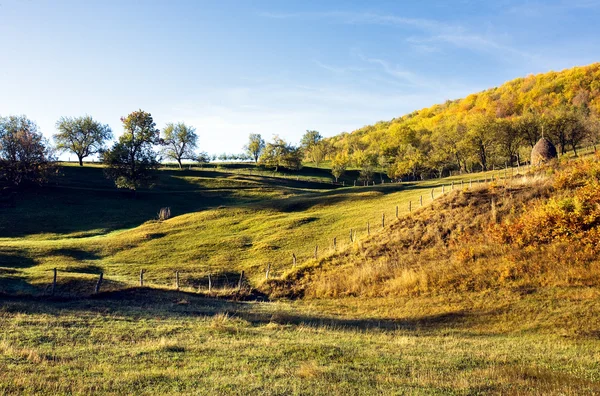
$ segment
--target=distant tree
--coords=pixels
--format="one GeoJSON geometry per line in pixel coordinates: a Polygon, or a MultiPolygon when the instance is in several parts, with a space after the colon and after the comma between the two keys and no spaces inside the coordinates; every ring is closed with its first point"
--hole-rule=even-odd
{"type": "Polygon", "coordinates": [[[337,183],[339,178],[343,175],[348,167],[349,161],[348,155],[344,152],[339,152],[341,153],[336,154],[332,161],[332,174],[335,178],[335,180],[337,183]]]}
{"type": "Polygon", "coordinates": [[[359,168],[359,180],[368,182],[373,179],[373,175],[378,164],[378,155],[374,152],[370,152],[359,150],[353,153],[352,157],[352,161],[355,166],[359,168]]]}
{"type": "Polygon", "coordinates": [[[69,117],[63,117],[55,124],[58,131],[53,137],[55,141],[57,150],[73,152],[77,157],[79,161],[79,165],[83,167],[83,159],[89,156],[100,152],[104,150],[106,141],[112,139],[112,132],[109,126],[102,124],[91,117],[87,116],[73,118],[69,117]]]}
{"type": "Polygon", "coordinates": [[[470,151],[475,159],[480,164],[482,171],[487,171],[492,162],[497,146],[497,136],[496,138],[497,123],[495,118],[487,115],[477,114],[472,118],[468,124],[467,140],[470,151]]]}
{"type": "Polygon", "coordinates": [[[518,159],[518,152],[523,140],[522,136],[516,124],[506,119],[497,120],[497,126],[496,131],[500,153],[508,160],[508,164],[512,167],[513,162],[518,159]]]}
{"type": "Polygon", "coordinates": [[[103,152],[102,160],[106,164],[105,173],[107,177],[113,180],[118,188],[125,188],[135,191],[141,187],[149,185],[152,179],[150,171],[158,166],[157,155],[153,150],[153,145],[159,142],[159,132],[150,113],[140,110],[133,112],[126,117],[121,118],[124,129],[124,133],[110,150],[103,152]]]}
{"type": "Polygon", "coordinates": [[[301,139],[300,146],[302,149],[306,150],[318,144],[323,138],[321,134],[317,131],[315,130],[307,130],[306,132],[301,139]]]}
{"type": "Polygon", "coordinates": [[[539,140],[541,136],[541,130],[542,124],[539,116],[531,113],[532,112],[528,112],[517,119],[514,126],[517,130],[522,139],[523,139],[532,149],[539,140]]]}
{"type": "Polygon", "coordinates": [[[12,116],[5,118],[0,118],[0,179],[14,186],[31,183],[40,184],[46,182],[53,168],[52,162],[54,158],[47,142],[39,131],[35,123],[24,116],[12,116]]]}
{"type": "Polygon", "coordinates": [[[204,152],[199,152],[196,156],[195,158],[196,162],[197,162],[202,165],[210,162],[211,161],[211,157],[208,153],[204,152]]]}
{"type": "Polygon", "coordinates": [[[265,142],[262,138],[260,134],[250,134],[248,144],[244,148],[249,155],[254,161],[257,164],[261,154],[265,147],[265,142]]]}
{"type": "Polygon", "coordinates": [[[303,136],[301,140],[301,144],[300,146],[304,152],[306,158],[312,162],[318,167],[320,163],[324,160],[328,152],[328,146],[327,142],[323,140],[323,138],[318,131],[311,130],[307,130],[303,136]]]}
{"type": "Polygon", "coordinates": [[[553,112],[545,124],[545,130],[548,136],[558,147],[561,155],[565,154],[569,145],[576,156],[577,154],[577,146],[586,139],[588,131],[583,115],[576,111],[565,109],[558,109],[553,112]]]}
{"type": "Polygon", "coordinates": [[[197,147],[197,141],[198,139],[195,128],[188,126],[185,123],[181,122],[176,124],[172,123],[168,123],[161,133],[161,143],[164,147],[162,151],[166,157],[176,161],[178,163],[180,170],[182,167],[182,159],[194,160],[196,155],[194,151],[197,147]]]}
{"type": "Polygon", "coordinates": [[[302,168],[302,153],[300,149],[294,146],[289,144],[276,135],[273,140],[273,142],[267,143],[259,160],[260,163],[268,167],[273,167],[277,173],[279,167],[285,167],[289,169],[296,170],[302,168]]]}

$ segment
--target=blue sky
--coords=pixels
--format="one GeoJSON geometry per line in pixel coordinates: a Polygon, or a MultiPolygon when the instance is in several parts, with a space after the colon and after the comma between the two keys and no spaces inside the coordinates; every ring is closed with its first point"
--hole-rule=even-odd
{"type": "Polygon", "coordinates": [[[59,117],[89,114],[112,127],[117,136],[123,131],[118,118],[140,108],[152,113],[159,127],[170,121],[183,121],[196,127],[200,138],[200,149],[212,153],[241,151],[249,133],[260,133],[269,140],[274,133],[296,143],[306,129],[315,129],[328,136],[402,115],[412,111],[498,85],[516,77],[600,61],[600,0],[540,1],[308,1],[184,1],[82,0],[78,1],[0,0],[0,115],[23,114],[36,121],[47,137],[55,133],[54,124],[59,117]]]}

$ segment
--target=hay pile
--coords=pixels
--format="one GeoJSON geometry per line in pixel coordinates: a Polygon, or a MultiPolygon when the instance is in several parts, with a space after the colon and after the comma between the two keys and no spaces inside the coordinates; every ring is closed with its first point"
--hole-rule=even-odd
{"type": "Polygon", "coordinates": [[[536,144],[532,150],[531,155],[531,164],[537,166],[547,162],[553,159],[557,158],[557,151],[555,146],[546,138],[542,137],[536,144]]]}

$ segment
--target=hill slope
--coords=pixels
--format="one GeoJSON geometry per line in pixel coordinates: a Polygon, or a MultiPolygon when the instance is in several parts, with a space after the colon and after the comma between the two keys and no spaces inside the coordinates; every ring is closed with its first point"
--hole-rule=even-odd
{"type": "Polygon", "coordinates": [[[557,146],[561,153],[586,145],[595,144],[600,140],[600,129],[598,119],[600,112],[600,62],[591,65],[515,79],[497,87],[459,99],[432,106],[389,121],[384,121],[330,138],[327,143],[331,146],[331,158],[340,161],[344,158],[367,173],[370,167],[382,166],[392,178],[417,178],[445,174],[452,170],[471,171],[475,169],[491,169],[528,161],[530,150],[543,134],[557,146]]]}

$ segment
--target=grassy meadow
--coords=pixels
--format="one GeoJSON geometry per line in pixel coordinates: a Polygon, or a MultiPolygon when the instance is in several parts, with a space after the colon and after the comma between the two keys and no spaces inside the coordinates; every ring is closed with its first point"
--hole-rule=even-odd
{"type": "Polygon", "coordinates": [[[155,189],[139,192],[136,198],[115,190],[103,177],[101,166],[64,164],[56,186],[22,193],[15,208],[0,208],[0,393],[93,394],[390,394],[595,394],[600,392],[600,293],[596,277],[596,260],[584,255],[571,262],[573,252],[552,244],[541,248],[502,247],[487,235],[491,217],[500,225],[555,195],[554,174],[548,171],[504,181],[504,170],[410,183],[352,187],[356,175],[350,171],[343,181],[348,187],[333,185],[327,169],[308,168],[282,176],[248,166],[226,164],[198,169],[160,169],[155,189]],[[554,266],[532,269],[531,262],[547,262],[561,251],[566,258],[554,266]],[[159,222],[156,215],[161,207],[171,207],[172,218],[159,222]],[[54,296],[49,296],[53,267],[59,271],[54,296]],[[100,271],[105,276],[100,294],[92,294],[100,271]],[[241,293],[235,289],[242,270],[246,276],[241,293]],[[174,290],[175,271],[179,271],[181,290],[174,290]],[[145,284],[139,288],[138,275],[143,268],[145,284]],[[491,183],[477,183],[494,175],[498,179],[491,183]],[[270,280],[265,280],[266,267],[270,266],[270,280]],[[210,273],[213,289],[207,290],[210,273]]]}

